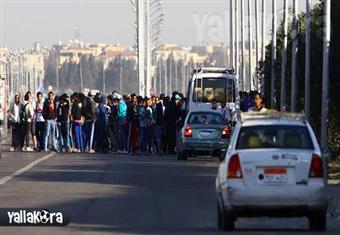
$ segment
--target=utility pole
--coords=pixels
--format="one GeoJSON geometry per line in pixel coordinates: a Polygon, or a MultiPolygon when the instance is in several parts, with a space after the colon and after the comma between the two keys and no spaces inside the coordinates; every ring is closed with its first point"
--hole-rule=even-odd
{"type": "Polygon", "coordinates": [[[235,67],[234,62],[234,30],[233,25],[234,21],[233,6],[233,0],[229,0],[230,2],[230,68],[234,68],[235,67]]]}
{"type": "Polygon", "coordinates": [[[106,88],[105,73],[105,62],[103,61],[102,73],[103,87],[103,94],[106,94],[106,88]]]}
{"type": "Polygon", "coordinates": [[[235,0],[235,33],[235,72],[237,76],[238,82],[240,81],[239,78],[239,33],[238,16],[238,4],[239,4],[238,0],[235,0]]]}
{"type": "Polygon", "coordinates": [[[170,79],[169,86],[169,94],[170,96],[173,91],[173,83],[172,68],[172,53],[169,57],[169,81],[170,79]]]}
{"type": "Polygon", "coordinates": [[[151,41],[152,41],[151,36],[151,16],[150,7],[151,2],[150,0],[146,0],[145,2],[146,6],[146,10],[145,14],[146,20],[146,63],[146,96],[150,96],[150,92],[152,88],[152,77],[153,77],[151,73],[152,58],[152,54],[151,41]]]}
{"type": "Polygon", "coordinates": [[[297,106],[297,76],[296,71],[297,73],[297,54],[298,40],[297,36],[298,32],[297,25],[297,0],[293,0],[293,13],[292,32],[292,70],[291,89],[291,112],[296,112],[297,106]]]}
{"type": "MultiPolygon", "coordinates": [[[[255,0],[255,25],[256,37],[255,36],[256,43],[256,67],[257,67],[259,60],[259,20],[258,22],[259,16],[259,7],[258,0],[255,0]]],[[[258,83],[256,84],[257,86],[257,90],[258,88],[258,83]]]]}
{"type": "MultiPolygon", "coordinates": [[[[261,60],[264,61],[265,61],[265,10],[266,12],[265,4],[265,0],[262,0],[262,45],[261,60]]],[[[273,0],[275,1],[277,0],[273,0]]]]}
{"type": "Polygon", "coordinates": [[[139,95],[144,96],[145,96],[145,26],[145,16],[144,12],[145,2],[144,0],[138,0],[137,2],[136,0],[137,20],[137,36],[138,40],[137,44],[138,48],[138,73],[139,95]]]}
{"type": "Polygon", "coordinates": [[[305,41],[306,46],[305,53],[305,112],[306,118],[309,122],[310,120],[310,115],[311,117],[310,110],[310,63],[311,49],[310,45],[311,41],[311,4],[310,0],[306,0],[306,28],[305,32],[306,34],[305,38],[306,42],[305,41]]]}
{"type": "Polygon", "coordinates": [[[249,89],[253,91],[254,90],[253,75],[252,71],[253,67],[252,59],[253,51],[253,44],[252,27],[252,15],[251,0],[248,0],[248,22],[249,30],[248,28],[249,44],[249,89]]]}
{"type": "Polygon", "coordinates": [[[81,54],[79,63],[80,69],[79,68],[80,78],[80,92],[83,92],[83,87],[84,89],[83,85],[83,81],[82,70],[82,56],[81,54]]]}
{"type": "Polygon", "coordinates": [[[167,72],[168,68],[168,57],[166,57],[165,60],[165,76],[164,81],[165,79],[164,85],[165,95],[168,95],[168,91],[169,93],[168,88],[169,86],[168,79],[169,81],[168,76],[168,70],[167,72]]]}
{"type": "Polygon", "coordinates": [[[281,112],[285,112],[286,110],[286,74],[287,54],[287,37],[288,31],[288,0],[284,0],[284,34],[282,50],[282,57],[281,76],[281,91],[280,96],[281,94],[280,101],[280,108],[281,112]]]}
{"type": "Polygon", "coordinates": [[[244,91],[246,90],[245,81],[246,83],[245,74],[245,57],[244,59],[245,48],[244,31],[245,31],[244,24],[244,0],[241,0],[241,37],[242,47],[241,51],[242,61],[242,69],[241,73],[242,81],[242,90],[244,91]]]}
{"type": "Polygon", "coordinates": [[[323,72],[322,95],[322,104],[321,127],[321,148],[324,153],[328,150],[328,125],[329,103],[329,55],[331,35],[331,0],[324,0],[324,34],[323,57],[323,72]]]}
{"type": "Polygon", "coordinates": [[[174,58],[175,72],[175,90],[178,91],[178,64],[176,60],[174,58]]]}
{"type": "Polygon", "coordinates": [[[58,56],[56,53],[56,91],[59,92],[59,63],[58,56]]]}
{"type": "Polygon", "coordinates": [[[159,67],[159,94],[163,92],[162,89],[162,58],[160,57],[158,61],[159,67]]]}
{"type": "Polygon", "coordinates": [[[120,94],[124,93],[123,92],[122,83],[123,85],[123,76],[122,61],[122,56],[120,55],[119,59],[120,57],[120,84],[119,82],[120,88],[120,94]]]}
{"type": "Polygon", "coordinates": [[[275,72],[276,54],[276,19],[277,12],[276,14],[276,0],[272,0],[272,16],[273,14],[272,23],[272,52],[271,71],[271,109],[274,109],[276,105],[275,102],[276,98],[275,97],[275,86],[276,76],[275,72]]]}

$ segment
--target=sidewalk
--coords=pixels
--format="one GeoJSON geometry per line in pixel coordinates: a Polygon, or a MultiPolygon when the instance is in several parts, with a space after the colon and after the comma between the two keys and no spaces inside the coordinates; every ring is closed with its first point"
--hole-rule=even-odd
{"type": "Polygon", "coordinates": [[[328,164],[329,170],[329,177],[328,181],[329,187],[328,185],[329,191],[329,214],[333,217],[340,217],[340,163],[338,162],[333,162],[328,164]]]}

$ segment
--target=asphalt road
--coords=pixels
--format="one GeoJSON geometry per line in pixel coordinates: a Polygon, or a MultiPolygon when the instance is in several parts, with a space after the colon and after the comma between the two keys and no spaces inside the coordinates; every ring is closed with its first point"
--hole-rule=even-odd
{"type": "MultiPolygon", "coordinates": [[[[48,208],[61,209],[71,215],[71,223],[66,227],[0,227],[0,235],[32,234],[37,235],[46,234],[50,235],[59,234],[166,234],[225,234],[216,229],[216,202],[214,184],[218,163],[208,158],[192,159],[186,162],[179,162],[172,156],[135,156],[88,154],[50,154],[46,158],[46,154],[28,153],[11,153],[5,152],[0,162],[0,208],[48,208]],[[20,174],[1,182],[4,177],[40,159],[44,159],[20,174]]],[[[258,218],[256,219],[239,219],[236,224],[236,231],[229,234],[311,234],[306,219],[280,219],[258,218]]],[[[328,231],[324,234],[340,234],[340,219],[329,217],[328,231]]]]}

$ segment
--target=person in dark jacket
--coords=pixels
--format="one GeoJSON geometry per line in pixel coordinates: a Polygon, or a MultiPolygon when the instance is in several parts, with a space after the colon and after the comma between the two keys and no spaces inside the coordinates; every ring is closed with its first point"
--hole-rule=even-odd
{"type": "Polygon", "coordinates": [[[138,105],[138,100],[136,95],[132,93],[131,97],[131,101],[129,105],[128,106],[127,117],[128,115],[128,126],[129,124],[128,131],[128,149],[130,154],[136,154],[140,147],[140,136],[139,115],[139,111],[140,107],[138,105]]]}
{"type": "Polygon", "coordinates": [[[60,100],[59,104],[57,108],[57,120],[60,138],[60,147],[66,152],[70,153],[71,151],[70,128],[70,120],[71,110],[69,98],[67,94],[63,94],[60,98],[60,100]]]}
{"type": "Polygon", "coordinates": [[[157,153],[160,154],[162,153],[162,140],[164,121],[164,109],[165,109],[162,103],[158,97],[156,97],[156,102],[155,115],[155,140],[157,149],[157,153]]]}
{"type": "Polygon", "coordinates": [[[116,152],[118,151],[119,143],[119,132],[118,113],[118,106],[119,100],[111,95],[108,98],[108,106],[110,107],[109,122],[109,134],[111,142],[111,150],[112,152],[116,152]]]}
{"type": "Polygon", "coordinates": [[[56,109],[54,99],[54,94],[51,90],[48,94],[48,97],[44,104],[43,109],[43,116],[45,121],[44,142],[44,151],[47,152],[48,150],[49,136],[51,136],[53,149],[52,150],[59,152],[59,149],[57,145],[56,130],[56,120],[57,116],[56,113],[56,109]]]}
{"type": "Polygon", "coordinates": [[[79,95],[78,93],[74,93],[71,98],[72,100],[71,117],[73,134],[75,142],[75,147],[74,152],[82,152],[84,149],[83,137],[82,128],[83,123],[82,108],[82,103],[80,102],[79,95]]]}
{"type": "Polygon", "coordinates": [[[89,92],[89,93],[85,103],[85,106],[83,110],[84,115],[85,119],[84,129],[85,135],[85,151],[91,153],[95,153],[93,146],[94,130],[96,118],[95,110],[96,108],[96,104],[93,98],[94,98],[95,95],[93,91],[89,92]]]}
{"type": "Polygon", "coordinates": [[[180,119],[180,102],[181,98],[178,94],[174,94],[171,99],[171,100],[170,104],[166,107],[165,111],[166,125],[167,138],[168,150],[168,154],[173,155],[175,154],[177,127],[178,122],[180,119]]]}

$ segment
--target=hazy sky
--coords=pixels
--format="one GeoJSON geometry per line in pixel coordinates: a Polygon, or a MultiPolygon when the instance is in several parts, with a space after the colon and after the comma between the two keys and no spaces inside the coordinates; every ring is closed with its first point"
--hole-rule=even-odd
{"type": "MultiPolygon", "coordinates": [[[[48,47],[60,41],[67,43],[70,39],[74,38],[76,26],[79,30],[81,40],[85,42],[120,42],[127,46],[133,45],[135,36],[134,28],[135,16],[132,10],[132,6],[129,0],[1,0],[1,45],[12,48],[16,48],[31,47],[35,41],[39,41],[48,47]]],[[[164,10],[166,14],[161,39],[166,42],[172,42],[185,45],[200,44],[201,40],[217,44],[221,42],[227,43],[229,39],[229,0],[163,0],[164,10]]],[[[267,5],[266,26],[269,34],[271,25],[270,15],[271,7],[271,0],[265,0],[267,5]]],[[[298,0],[300,10],[304,9],[305,0],[298,0]]],[[[247,4],[249,0],[245,0],[245,15],[248,15],[247,4]]],[[[283,0],[277,0],[279,9],[282,8],[282,4],[283,0]]],[[[289,0],[290,4],[293,0],[289,0]]]]}

